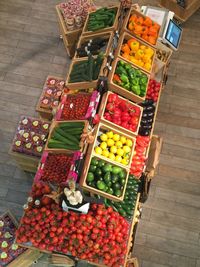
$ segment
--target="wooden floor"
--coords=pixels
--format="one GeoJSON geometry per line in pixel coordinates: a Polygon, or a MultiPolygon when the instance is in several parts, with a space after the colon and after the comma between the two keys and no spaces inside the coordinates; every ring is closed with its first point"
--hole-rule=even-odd
{"type": "MultiPolygon", "coordinates": [[[[157,177],[153,181],[149,198],[143,209],[143,213],[137,233],[135,249],[135,255],[139,257],[141,267],[200,267],[200,242],[199,238],[200,224],[200,109],[200,10],[184,25],[184,34],[179,52],[174,54],[169,73],[168,85],[163,92],[156,125],[156,132],[165,138],[157,177]]],[[[19,217],[22,213],[22,206],[25,202],[32,183],[33,175],[21,171],[7,154],[20,115],[38,116],[35,112],[35,106],[41,92],[42,86],[48,74],[59,75],[65,77],[70,61],[65,52],[62,42],[59,38],[58,27],[55,14],[54,7],[61,0],[0,0],[0,7],[0,213],[8,208],[19,217]]],[[[107,1],[97,1],[98,5],[112,3],[118,1],[107,1]]],[[[139,1],[140,4],[146,2],[153,3],[157,1],[139,1]]],[[[43,261],[37,266],[47,266],[43,261]]]]}

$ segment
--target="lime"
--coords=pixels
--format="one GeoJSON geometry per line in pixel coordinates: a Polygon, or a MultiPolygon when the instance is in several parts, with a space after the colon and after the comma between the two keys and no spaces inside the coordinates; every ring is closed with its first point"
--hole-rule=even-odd
{"type": "Polygon", "coordinates": [[[104,166],[105,165],[105,161],[101,159],[98,161],[98,167],[100,167],[100,168],[104,166]]]}
{"type": "Polygon", "coordinates": [[[132,140],[128,139],[126,141],[126,145],[130,147],[134,146],[133,145],[133,144],[132,140]]]}
{"type": "Polygon", "coordinates": [[[111,180],[113,184],[118,182],[119,179],[117,174],[113,174],[111,177],[111,180]]]}
{"type": "Polygon", "coordinates": [[[106,133],[107,137],[109,138],[113,138],[113,133],[114,132],[110,131],[106,133]]]}
{"type": "Polygon", "coordinates": [[[124,144],[125,144],[127,139],[125,138],[127,137],[121,136],[120,139],[121,143],[124,144]]]}
{"type": "Polygon", "coordinates": [[[121,185],[118,183],[114,183],[112,186],[113,189],[116,190],[121,188],[121,185]]]}
{"type": "Polygon", "coordinates": [[[107,157],[109,156],[109,151],[107,150],[103,150],[102,152],[102,156],[107,157]]]}
{"type": "Polygon", "coordinates": [[[107,146],[111,147],[114,146],[115,143],[113,139],[108,139],[107,142],[107,146]]]}
{"type": "Polygon", "coordinates": [[[126,181],[125,179],[121,179],[120,181],[121,185],[124,185],[126,181]]]}
{"type": "Polygon", "coordinates": [[[103,178],[106,184],[110,183],[111,181],[111,174],[112,173],[109,172],[105,173],[105,174],[103,178]]]}
{"type": "Polygon", "coordinates": [[[100,147],[103,151],[104,150],[107,148],[107,143],[106,142],[102,142],[100,145],[100,147]]]}
{"type": "Polygon", "coordinates": [[[126,174],[127,174],[125,170],[121,170],[118,174],[118,177],[121,179],[125,179],[126,178],[126,174]]]}
{"type": "Polygon", "coordinates": [[[117,147],[116,146],[112,146],[110,149],[110,152],[114,154],[118,153],[117,152],[117,147]]]}
{"type": "Polygon", "coordinates": [[[113,166],[112,171],[113,174],[119,174],[122,170],[122,168],[117,166],[113,166]]]}
{"type": "Polygon", "coordinates": [[[119,155],[118,154],[115,158],[115,161],[119,163],[121,163],[122,159],[123,158],[119,155]]]}
{"type": "Polygon", "coordinates": [[[89,170],[89,172],[95,172],[96,168],[96,165],[90,165],[89,170]]]}
{"type": "Polygon", "coordinates": [[[109,154],[108,158],[114,161],[115,159],[115,155],[113,153],[109,153],[109,154]]]}
{"type": "Polygon", "coordinates": [[[112,188],[109,188],[107,191],[107,193],[113,195],[114,192],[112,188]]]}
{"type": "Polygon", "coordinates": [[[91,159],[91,165],[98,165],[98,159],[94,157],[91,159]]]}
{"type": "Polygon", "coordinates": [[[122,156],[123,156],[124,152],[124,151],[122,148],[118,148],[117,151],[117,155],[122,156]]]}
{"type": "Polygon", "coordinates": [[[120,135],[118,134],[114,134],[113,137],[114,142],[115,141],[119,141],[120,139],[120,135]]]}
{"type": "Polygon", "coordinates": [[[108,138],[106,134],[102,134],[100,137],[101,141],[107,141],[108,138]]]}
{"type": "Polygon", "coordinates": [[[121,190],[119,189],[115,190],[114,191],[114,195],[118,197],[120,197],[122,194],[121,190]]]}
{"type": "Polygon", "coordinates": [[[102,153],[102,148],[101,148],[97,146],[96,148],[95,146],[95,150],[96,154],[101,155],[102,153]]]}
{"type": "Polygon", "coordinates": [[[104,182],[103,181],[99,181],[98,179],[97,184],[97,188],[101,190],[105,190],[106,186],[104,182]]]}
{"type": "Polygon", "coordinates": [[[98,177],[102,175],[102,171],[101,168],[96,168],[95,173],[96,176],[98,177]]]}
{"type": "Polygon", "coordinates": [[[112,164],[108,163],[106,163],[103,167],[102,169],[103,173],[111,172],[112,170],[112,164]]]}
{"type": "Polygon", "coordinates": [[[92,172],[88,172],[87,179],[86,177],[87,182],[92,182],[94,179],[94,174],[92,172]]]}

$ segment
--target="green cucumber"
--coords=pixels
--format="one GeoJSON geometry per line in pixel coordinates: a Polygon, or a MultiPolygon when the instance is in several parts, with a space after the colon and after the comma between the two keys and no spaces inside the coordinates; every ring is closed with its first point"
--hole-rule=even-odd
{"type": "Polygon", "coordinates": [[[70,133],[65,133],[65,131],[64,131],[60,128],[56,128],[55,131],[56,134],[58,134],[64,138],[63,141],[65,138],[65,144],[67,140],[67,144],[68,142],[69,144],[74,142],[74,143],[78,145],[80,142],[80,135],[78,139],[75,135],[68,134],[70,133]]]}
{"type": "Polygon", "coordinates": [[[84,126],[84,122],[61,122],[63,123],[59,123],[59,127],[62,128],[68,127],[72,129],[73,128],[82,128],[83,130],[84,126]]]}

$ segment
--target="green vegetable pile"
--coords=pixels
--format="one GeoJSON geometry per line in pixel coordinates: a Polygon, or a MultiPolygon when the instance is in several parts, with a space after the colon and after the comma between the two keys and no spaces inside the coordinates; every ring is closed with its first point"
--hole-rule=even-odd
{"type": "Polygon", "coordinates": [[[101,29],[107,28],[113,26],[115,20],[117,9],[115,8],[111,9],[105,8],[101,8],[96,11],[91,13],[90,13],[87,26],[87,30],[90,31],[97,31],[101,29]]]}
{"type": "Polygon", "coordinates": [[[84,122],[61,122],[63,123],[59,123],[54,129],[52,133],[51,137],[48,142],[48,148],[61,149],[74,150],[72,151],[79,150],[80,150],[80,147],[81,135],[84,129],[84,122]]]}
{"type": "Polygon", "coordinates": [[[74,64],[72,70],[70,74],[69,81],[71,83],[81,82],[88,81],[97,80],[99,75],[100,70],[103,62],[104,56],[103,52],[100,52],[96,59],[90,54],[89,53],[88,59],[74,64]]]}
{"type": "Polygon", "coordinates": [[[118,197],[122,196],[123,191],[126,180],[126,175],[127,175],[126,171],[122,168],[109,163],[107,163],[103,160],[93,157],[91,161],[88,174],[86,179],[87,185],[95,188],[101,191],[103,191],[111,195],[114,195],[118,197]]]}
{"type": "Polygon", "coordinates": [[[136,179],[135,179],[133,175],[129,175],[129,177],[126,189],[124,200],[121,202],[115,202],[108,199],[104,199],[104,202],[106,206],[110,206],[122,216],[128,219],[131,219],[133,215],[136,203],[138,191],[139,183],[140,182],[136,179]]]}
{"type": "Polygon", "coordinates": [[[133,68],[132,65],[121,60],[119,60],[117,65],[113,79],[114,83],[115,83],[127,90],[139,96],[144,97],[146,93],[147,87],[148,79],[147,75],[142,72],[138,69],[133,68]]]}

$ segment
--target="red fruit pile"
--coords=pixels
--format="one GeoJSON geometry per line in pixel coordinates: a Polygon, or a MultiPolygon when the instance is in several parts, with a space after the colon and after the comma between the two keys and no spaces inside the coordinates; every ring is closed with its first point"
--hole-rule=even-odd
{"type": "Polygon", "coordinates": [[[72,156],[71,156],[64,154],[48,154],[47,160],[46,161],[44,165],[43,172],[41,178],[43,181],[55,182],[59,184],[65,182],[66,182],[69,172],[72,162],[72,156]]]}
{"type": "Polygon", "coordinates": [[[148,86],[146,99],[151,99],[155,102],[157,102],[159,93],[161,87],[160,83],[155,80],[151,79],[150,80],[148,86]]]}
{"type": "Polygon", "coordinates": [[[108,99],[105,110],[104,117],[107,120],[114,123],[133,132],[137,131],[138,124],[141,111],[139,107],[131,103],[126,100],[121,98],[116,94],[111,93],[110,95],[109,93],[108,99]]]}
{"type": "Polygon", "coordinates": [[[140,178],[141,175],[143,171],[145,164],[146,158],[145,153],[150,141],[150,137],[148,136],[142,136],[138,135],[136,139],[135,153],[132,159],[131,170],[130,168],[130,173],[136,177],[140,178]]]}
{"type": "Polygon", "coordinates": [[[70,252],[74,256],[80,259],[87,260],[91,262],[100,263],[104,264],[108,266],[117,267],[123,265],[126,252],[127,243],[128,239],[129,225],[126,220],[111,208],[112,207],[107,208],[103,205],[92,204],[88,214],[79,214],[72,212],[66,212],[60,209],[58,205],[52,204],[45,207],[32,209],[27,211],[21,221],[21,224],[16,233],[17,241],[19,243],[31,242],[32,245],[42,250],[55,251],[60,252],[65,254],[70,252]]]}
{"type": "Polygon", "coordinates": [[[85,94],[79,93],[77,94],[67,95],[66,101],[64,104],[63,111],[61,117],[61,119],[65,120],[69,120],[84,119],[85,116],[87,112],[90,102],[91,94],[85,94]]]}

